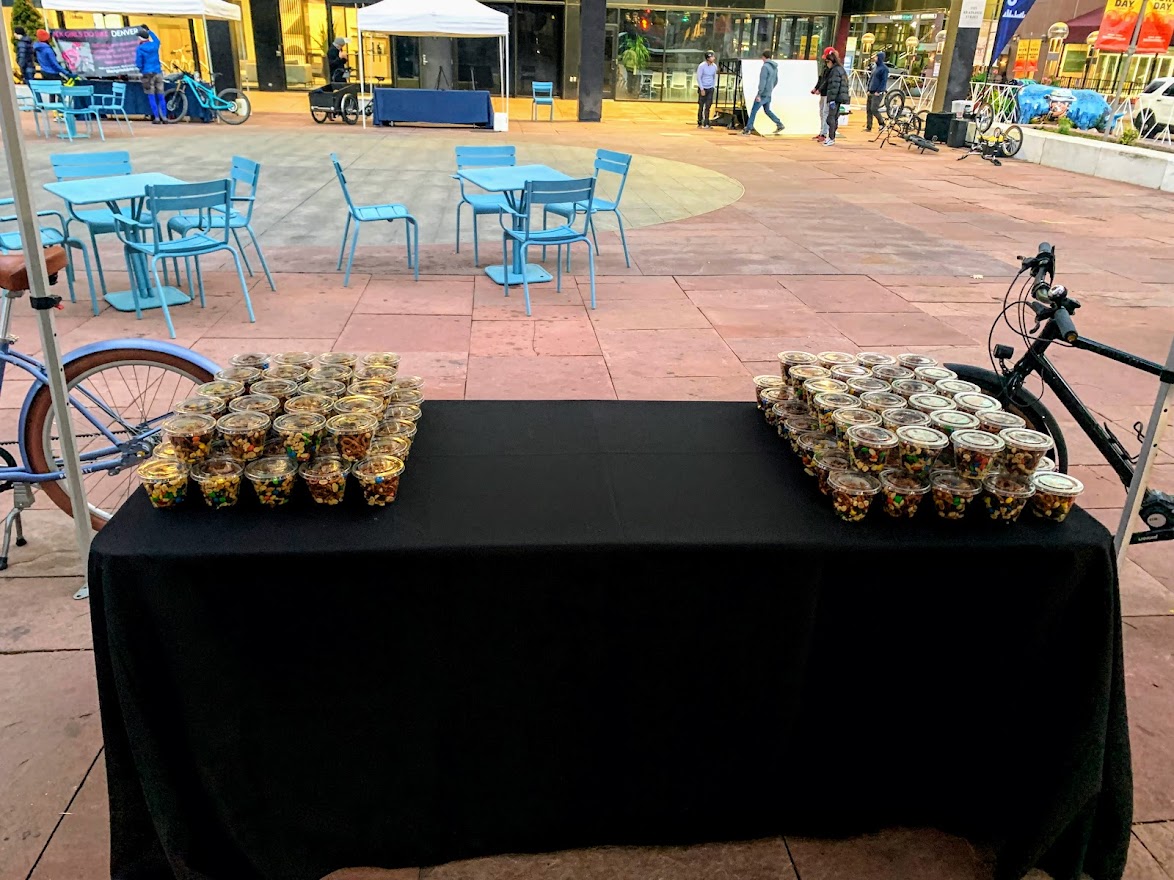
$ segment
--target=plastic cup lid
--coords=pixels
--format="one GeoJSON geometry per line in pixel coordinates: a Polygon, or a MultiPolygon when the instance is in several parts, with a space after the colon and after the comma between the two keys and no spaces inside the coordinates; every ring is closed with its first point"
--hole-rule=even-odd
{"type": "Polygon", "coordinates": [[[813,365],[817,363],[817,359],[815,355],[807,352],[790,350],[779,352],[777,356],[780,362],[790,365],[813,365]]]}
{"type": "Polygon", "coordinates": [[[931,476],[931,485],[935,488],[940,488],[958,495],[971,496],[978,494],[982,487],[975,481],[963,477],[955,471],[949,470],[939,470],[933,472],[931,476]]]}
{"type": "Polygon", "coordinates": [[[187,465],[177,460],[169,459],[152,458],[137,467],[137,473],[141,479],[150,481],[170,479],[186,475],[188,471],[187,465]]]}
{"type": "Polygon", "coordinates": [[[293,394],[297,389],[297,383],[291,380],[278,378],[267,378],[254,383],[249,391],[254,394],[267,394],[280,397],[287,397],[293,394]]]}
{"type": "Polygon", "coordinates": [[[220,418],[215,425],[222,431],[228,433],[241,433],[264,430],[270,426],[270,418],[263,413],[254,411],[245,411],[243,412],[232,412],[220,418]]]}
{"type": "Polygon", "coordinates": [[[167,459],[176,459],[177,457],[173,444],[169,442],[163,442],[156,445],[152,451],[154,457],[167,459]]]}
{"type": "Polygon", "coordinates": [[[1041,458],[1036,468],[1036,474],[1040,473],[1056,471],[1057,467],[1055,461],[1049,457],[1046,456],[1041,458]]]}
{"type": "Polygon", "coordinates": [[[230,359],[230,363],[236,366],[243,366],[263,369],[268,362],[268,356],[266,353],[254,352],[236,354],[230,359]]]}
{"type": "Polygon", "coordinates": [[[345,396],[347,389],[343,382],[331,379],[317,379],[303,382],[297,388],[298,394],[307,394],[327,396],[333,398],[345,396]]]}
{"type": "Polygon", "coordinates": [[[325,415],[333,411],[334,399],[325,395],[307,394],[301,394],[287,399],[284,409],[287,413],[302,412],[313,412],[325,415]]]}
{"type": "Polygon", "coordinates": [[[877,413],[870,410],[858,408],[845,408],[834,411],[832,418],[834,423],[845,429],[855,425],[881,425],[881,416],[877,413]]]}
{"type": "Polygon", "coordinates": [[[753,377],[753,381],[756,387],[761,390],[768,387],[776,387],[785,384],[785,380],[780,375],[766,374],[763,374],[753,377]]]}
{"type": "Polygon", "coordinates": [[[326,423],[325,417],[315,412],[296,412],[283,415],[274,420],[273,429],[279,432],[313,432],[322,430],[326,423]]]}
{"type": "Polygon", "coordinates": [[[393,382],[393,386],[398,390],[404,388],[419,389],[423,387],[425,382],[422,377],[414,375],[397,376],[393,382]]]}
{"type": "Polygon", "coordinates": [[[307,365],[312,363],[314,359],[314,355],[306,351],[290,351],[273,354],[270,361],[279,364],[289,364],[299,366],[307,365]]]}
{"type": "Polygon", "coordinates": [[[929,392],[925,392],[911,395],[909,399],[909,405],[920,409],[937,410],[950,410],[956,407],[955,401],[941,395],[929,392]]]}
{"type": "Polygon", "coordinates": [[[400,360],[399,354],[392,352],[371,352],[362,357],[362,363],[369,366],[397,366],[400,360]]]}
{"type": "Polygon", "coordinates": [[[1017,497],[1026,497],[1035,493],[1035,487],[1030,479],[1001,472],[988,475],[984,480],[983,484],[987,491],[999,495],[1017,497]]]}
{"type": "Polygon", "coordinates": [[[370,396],[355,394],[338,399],[334,405],[335,412],[340,414],[355,413],[380,413],[384,407],[383,401],[370,396]]]}
{"type": "Polygon", "coordinates": [[[800,436],[799,441],[800,447],[806,450],[815,450],[821,447],[837,446],[837,442],[835,437],[817,430],[813,430],[804,433],[800,436]]]}
{"type": "Polygon", "coordinates": [[[831,351],[825,351],[817,354],[817,359],[822,363],[829,363],[841,365],[854,364],[857,362],[856,356],[847,352],[831,351]]]}
{"type": "Polygon", "coordinates": [[[847,392],[847,387],[846,383],[839,380],[826,377],[807,379],[803,384],[803,389],[810,394],[814,396],[822,393],[831,392],[847,392]]]}
{"type": "Polygon", "coordinates": [[[841,379],[848,379],[866,377],[871,377],[871,371],[866,367],[854,363],[840,365],[832,368],[832,376],[841,379]]]}
{"type": "Polygon", "coordinates": [[[914,353],[903,353],[898,355],[897,360],[900,365],[908,368],[912,368],[936,366],[938,362],[934,358],[914,353]]]}
{"type": "Polygon", "coordinates": [[[907,405],[907,400],[903,396],[886,391],[877,391],[862,394],[860,399],[864,403],[884,409],[895,408],[905,408],[907,405]]]}
{"type": "Polygon", "coordinates": [[[850,442],[873,448],[888,448],[897,445],[897,435],[891,430],[873,425],[855,425],[848,429],[847,437],[850,442]]]}
{"type": "Polygon", "coordinates": [[[923,447],[940,449],[945,447],[949,442],[948,437],[942,432],[932,428],[921,426],[904,426],[896,429],[896,435],[901,442],[923,447]]]}
{"type": "Polygon", "coordinates": [[[247,366],[233,366],[220,371],[216,374],[216,378],[248,384],[254,380],[260,378],[261,372],[259,368],[247,366]]]}
{"type": "Polygon", "coordinates": [[[215,477],[225,477],[240,476],[243,471],[242,465],[231,458],[217,458],[198,462],[191,468],[191,474],[197,481],[215,477]]]}
{"type": "Polygon", "coordinates": [[[886,365],[897,365],[897,360],[895,356],[874,352],[861,352],[857,357],[858,363],[872,367],[886,365]]]}
{"type": "Polygon", "coordinates": [[[971,429],[953,431],[951,438],[955,447],[979,451],[997,452],[1005,448],[1005,442],[1001,437],[982,431],[971,429]]]}
{"type": "Polygon", "coordinates": [[[920,477],[898,469],[888,469],[881,473],[880,480],[883,487],[906,494],[922,494],[928,491],[929,485],[920,477]]]}
{"type": "Polygon", "coordinates": [[[197,395],[210,396],[221,398],[229,398],[237,396],[244,392],[244,384],[237,381],[219,379],[197,386],[195,390],[197,395]]]}
{"type": "Polygon", "coordinates": [[[939,392],[952,395],[960,393],[973,393],[982,390],[975,384],[964,380],[956,379],[947,379],[938,381],[934,384],[939,392]]]}
{"type": "Polygon", "coordinates": [[[882,411],[882,421],[886,427],[927,426],[931,423],[929,416],[922,412],[905,408],[892,408],[882,411]]]}
{"type": "Polygon", "coordinates": [[[370,448],[370,454],[385,454],[392,455],[402,458],[410,448],[411,441],[407,436],[400,434],[391,434],[373,439],[370,448]]]}
{"type": "Polygon", "coordinates": [[[265,457],[251,462],[245,467],[245,474],[252,480],[260,481],[285,477],[296,473],[298,466],[295,461],[285,455],[265,457]]]}
{"type": "Polygon", "coordinates": [[[930,413],[930,422],[936,426],[947,428],[951,431],[971,429],[978,427],[980,420],[973,414],[957,410],[943,410],[930,413]]]}
{"type": "Polygon", "coordinates": [[[957,374],[953,371],[943,367],[933,366],[923,366],[914,369],[915,378],[931,383],[952,380],[957,378],[957,374]]]}
{"type": "Polygon", "coordinates": [[[340,381],[350,379],[353,373],[351,367],[343,364],[327,364],[314,367],[307,372],[307,379],[311,381],[320,380],[327,380],[340,381]]]}
{"type": "Polygon", "coordinates": [[[328,352],[319,356],[318,363],[324,365],[340,365],[349,367],[354,365],[358,360],[357,354],[346,352],[328,352]]]}
{"type": "Polygon", "coordinates": [[[789,372],[790,377],[797,380],[806,380],[830,377],[830,371],[821,366],[810,364],[803,364],[791,368],[789,372]]]}
{"type": "Polygon", "coordinates": [[[926,382],[917,379],[908,378],[893,380],[892,385],[893,391],[909,396],[922,393],[931,393],[937,390],[934,386],[926,382]]]}
{"type": "Polygon", "coordinates": [[[1047,472],[1041,473],[1037,472],[1031,479],[1038,492],[1057,495],[1075,497],[1084,491],[1084,485],[1080,480],[1068,474],[1056,472],[1047,472]]]}
{"type": "Polygon", "coordinates": [[[893,363],[879,365],[873,368],[873,375],[877,377],[891,382],[896,380],[913,378],[913,371],[905,367],[893,363]]]}
{"type": "MultiPolygon", "coordinates": [[[[774,404],[786,401],[792,399],[784,394],[784,388],[781,386],[770,386],[759,389],[759,396],[760,400],[774,404]]],[[[791,389],[785,389],[789,392],[791,389]]]]}
{"type": "Polygon", "coordinates": [[[1011,428],[1023,428],[1027,425],[1023,418],[1012,413],[1000,410],[986,410],[978,414],[980,425],[996,427],[1000,429],[1011,428]]]}
{"type": "Polygon", "coordinates": [[[395,456],[389,455],[373,455],[362,459],[353,466],[353,473],[362,478],[388,478],[396,476],[402,473],[405,466],[403,460],[395,456]]]}
{"type": "Polygon", "coordinates": [[[806,415],[798,415],[787,419],[784,424],[790,432],[803,434],[808,431],[811,431],[818,427],[818,420],[813,417],[806,415]]]}
{"type": "Polygon", "coordinates": [[[192,436],[200,434],[210,433],[216,426],[216,421],[211,415],[184,413],[170,417],[162,425],[162,430],[165,434],[180,436],[192,436]]]}
{"type": "Polygon", "coordinates": [[[979,392],[965,392],[955,395],[954,399],[957,405],[962,408],[974,411],[989,409],[1001,409],[1002,405],[996,398],[979,392]]]}
{"type": "Polygon", "coordinates": [[[397,375],[397,367],[390,365],[359,365],[354,370],[354,379],[379,379],[393,383],[397,375]]]}
{"type": "Polygon", "coordinates": [[[268,378],[276,378],[287,379],[296,382],[302,381],[306,376],[307,370],[302,367],[293,364],[277,363],[264,371],[264,375],[268,378]]]}
{"type": "MultiPolygon", "coordinates": [[[[353,382],[350,386],[350,390],[351,394],[363,395],[386,398],[393,393],[394,388],[391,383],[378,379],[364,379],[353,382]]],[[[780,376],[780,386],[782,381],[780,376]]]]}
{"type": "Polygon", "coordinates": [[[830,409],[837,409],[854,408],[859,407],[860,401],[854,396],[841,392],[825,392],[815,396],[814,401],[818,407],[819,406],[830,409]]]}
{"type": "Polygon", "coordinates": [[[419,390],[405,387],[406,388],[396,388],[390,396],[389,402],[393,401],[399,403],[418,404],[422,403],[424,399],[422,394],[419,390]]]}
{"type": "Polygon", "coordinates": [[[863,393],[888,391],[890,385],[882,380],[869,375],[856,377],[847,380],[848,387],[855,391],[863,393]]]}
{"type": "Polygon", "coordinates": [[[354,412],[332,416],[327,422],[327,427],[330,431],[338,433],[360,433],[366,431],[373,431],[378,423],[376,416],[368,412],[354,412]]]}
{"type": "Polygon", "coordinates": [[[1055,445],[1051,437],[1040,432],[1025,428],[1008,428],[999,432],[999,436],[1009,445],[1020,449],[1039,450],[1049,450],[1055,445]]]}
{"type": "Polygon", "coordinates": [[[222,398],[204,395],[199,395],[185,399],[175,406],[175,413],[218,415],[225,409],[225,404],[222,398]]]}
{"type": "Polygon", "coordinates": [[[276,397],[265,394],[248,394],[233,399],[229,405],[229,410],[234,412],[245,411],[258,411],[268,413],[276,412],[281,406],[280,400],[276,397]]]}
{"type": "Polygon", "coordinates": [[[831,472],[828,480],[830,487],[850,494],[867,495],[874,495],[879,491],[880,483],[876,478],[859,472],[846,470],[840,470],[831,472]]]}
{"type": "Polygon", "coordinates": [[[385,418],[380,424],[381,434],[386,435],[403,435],[410,438],[415,436],[417,432],[417,425],[413,421],[390,418],[385,418]]]}
{"type": "MultiPolygon", "coordinates": [[[[422,412],[420,406],[415,404],[397,404],[389,406],[385,412],[385,417],[405,420],[414,422],[420,419],[422,412]]],[[[775,404],[772,409],[779,407],[789,403],[796,403],[801,407],[803,406],[801,402],[793,401],[782,401],[778,404],[775,404]]],[[[800,412],[805,411],[800,408],[800,412]]]]}
{"type": "Polygon", "coordinates": [[[834,470],[847,469],[850,465],[850,459],[848,455],[837,447],[829,447],[817,453],[816,460],[816,464],[823,469],[834,470]]]}
{"type": "Polygon", "coordinates": [[[313,478],[321,478],[344,477],[348,472],[348,468],[338,456],[319,456],[312,461],[303,464],[300,469],[301,475],[313,478]]]}

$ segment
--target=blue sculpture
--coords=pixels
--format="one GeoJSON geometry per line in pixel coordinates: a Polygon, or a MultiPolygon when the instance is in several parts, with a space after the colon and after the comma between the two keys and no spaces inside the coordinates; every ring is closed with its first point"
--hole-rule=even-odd
{"type": "Polygon", "coordinates": [[[1018,119],[1027,122],[1039,117],[1054,121],[1067,115],[1076,128],[1104,131],[1112,118],[1108,102],[1097,91],[1086,89],[1069,89],[1028,82],[1017,93],[1018,119]]]}

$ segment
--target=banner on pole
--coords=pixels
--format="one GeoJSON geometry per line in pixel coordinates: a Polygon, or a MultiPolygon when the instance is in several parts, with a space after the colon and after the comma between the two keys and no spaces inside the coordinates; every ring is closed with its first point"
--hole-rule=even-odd
{"type": "Polygon", "coordinates": [[[73,72],[92,77],[114,77],[138,73],[135,63],[136,52],[139,43],[137,27],[113,29],[52,30],[52,35],[67,67],[73,72]]]}
{"type": "MultiPolygon", "coordinates": [[[[1096,47],[1099,51],[1116,53],[1125,52],[1128,48],[1141,10],[1142,0],[1107,0],[1100,27],[1096,47]]],[[[1146,9],[1138,37],[1136,54],[1162,54],[1166,52],[1174,32],[1174,0],[1151,0],[1146,5],[1146,9]]]]}
{"type": "MultiPolygon", "coordinates": [[[[1034,4],[1035,0],[1005,0],[1002,13],[999,20],[991,57],[991,63],[993,66],[1011,40],[1026,15],[1034,4]]],[[[1174,2],[1174,0],[1167,0],[1167,2],[1174,2]]]]}

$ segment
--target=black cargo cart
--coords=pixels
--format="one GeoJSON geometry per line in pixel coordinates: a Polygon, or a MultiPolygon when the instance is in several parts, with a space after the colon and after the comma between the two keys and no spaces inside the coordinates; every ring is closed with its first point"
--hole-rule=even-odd
{"type": "MultiPolygon", "coordinates": [[[[333,82],[309,92],[310,113],[315,122],[321,124],[327,121],[340,118],[349,125],[358,123],[360,110],[360,83],[333,82]]],[[[370,113],[369,103],[365,109],[370,113]]]]}

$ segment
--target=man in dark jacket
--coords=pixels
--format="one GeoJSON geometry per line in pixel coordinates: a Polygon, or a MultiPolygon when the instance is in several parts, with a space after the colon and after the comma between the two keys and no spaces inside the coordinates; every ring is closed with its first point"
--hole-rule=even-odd
{"type": "Polygon", "coordinates": [[[825,147],[834,145],[837,130],[840,107],[850,103],[849,78],[840,61],[837,53],[833,51],[827,57],[825,64],[827,71],[826,83],[827,87],[827,112],[828,136],[824,143],[825,147]]]}
{"type": "Polygon", "coordinates": [[[33,46],[33,41],[23,27],[17,26],[12,29],[17,39],[16,50],[16,65],[17,73],[21,75],[26,84],[34,78],[36,70],[35,52],[33,46]]]}
{"type": "Polygon", "coordinates": [[[771,51],[764,51],[762,55],[763,65],[760,71],[758,87],[754,101],[743,135],[748,135],[752,133],[754,120],[760,108],[765,112],[766,116],[774,122],[776,126],[775,134],[781,133],[785,127],[779,118],[771,111],[770,106],[773,91],[778,81],[778,70],[777,63],[771,60],[771,51]]]}
{"type": "Polygon", "coordinates": [[[827,75],[826,58],[834,51],[834,47],[826,47],[822,54],[822,58],[825,63],[821,65],[816,85],[812,89],[811,93],[820,97],[819,109],[820,131],[813,139],[823,143],[826,139],[828,130],[826,117],[827,103],[827,90],[826,81],[827,75]]]}
{"type": "Polygon", "coordinates": [[[866,131],[871,131],[874,117],[883,128],[886,122],[882,107],[882,100],[888,86],[889,76],[889,69],[886,63],[886,52],[878,51],[875,56],[875,66],[870,76],[868,87],[866,126],[866,131]]]}
{"type": "Polygon", "coordinates": [[[329,48],[327,56],[329,78],[329,82],[345,82],[347,78],[348,60],[345,50],[348,41],[343,37],[336,37],[329,48]]]}

